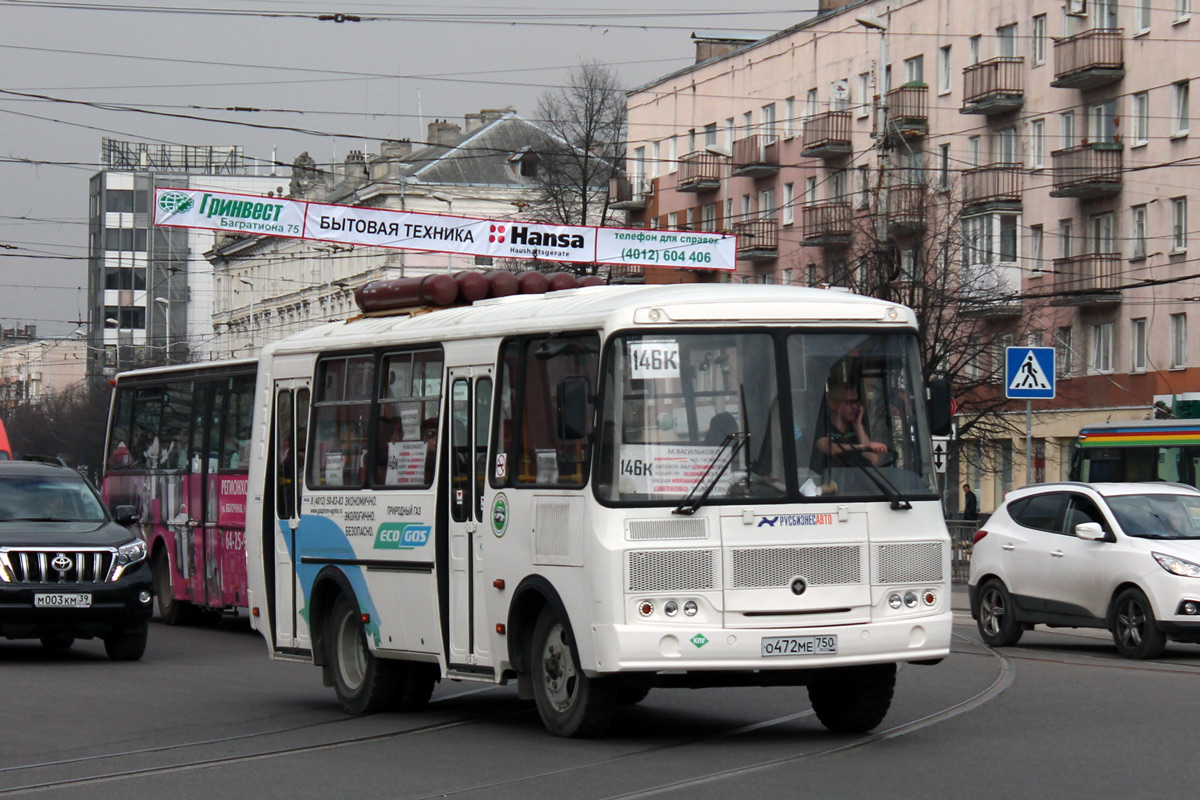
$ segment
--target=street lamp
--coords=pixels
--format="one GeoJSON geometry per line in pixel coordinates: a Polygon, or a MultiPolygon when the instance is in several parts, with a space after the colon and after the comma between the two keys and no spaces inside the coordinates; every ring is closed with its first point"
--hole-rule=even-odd
{"type": "Polygon", "coordinates": [[[255,333],[254,306],[254,287],[252,282],[245,278],[238,277],[237,281],[249,287],[250,296],[249,299],[249,326],[248,330],[250,338],[250,345],[251,355],[254,352],[256,339],[255,333]]]}
{"type": "MultiPolygon", "coordinates": [[[[448,214],[453,214],[453,197],[448,194],[440,192],[433,192],[429,196],[436,200],[446,203],[448,207],[448,214]]],[[[451,271],[451,253],[447,250],[447,258],[446,271],[449,275],[451,271]]]]}
{"type": "Polygon", "coordinates": [[[155,297],[153,302],[163,306],[164,322],[164,349],[167,363],[169,364],[171,360],[170,345],[170,299],[162,297],[155,297]]]}
{"type": "Polygon", "coordinates": [[[111,318],[105,318],[104,322],[105,326],[110,326],[117,330],[117,339],[115,347],[116,361],[116,372],[120,372],[120,333],[119,335],[120,324],[118,320],[110,317],[111,318]]]}

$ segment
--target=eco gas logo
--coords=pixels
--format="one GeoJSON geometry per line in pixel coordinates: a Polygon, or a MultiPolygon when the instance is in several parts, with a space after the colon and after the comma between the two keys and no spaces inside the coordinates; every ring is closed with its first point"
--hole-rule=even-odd
{"type": "Polygon", "coordinates": [[[401,550],[410,550],[426,545],[430,539],[431,526],[406,523],[383,523],[378,528],[373,548],[378,549],[401,550]]]}
{"type": "Polygon", "coordinates": [[[194,201],[192,197],[186,193],[173,191],[169,191],[161,194],[158,199],[158,206],[161,211],[168,214],[181,214],[190,211],[194,205],[194,201]]]}

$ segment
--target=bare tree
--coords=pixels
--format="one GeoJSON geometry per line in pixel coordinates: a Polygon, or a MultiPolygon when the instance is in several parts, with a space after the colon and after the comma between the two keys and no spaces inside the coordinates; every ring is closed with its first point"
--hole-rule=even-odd
{"type": "Polygon", "coordinates": [[[104,439],[108,415],[110,394],[106,385],[81,382],[70,388],[47,394],[37,400],[17,405],[6,413],[5,420],[13,450],[20,455],[32,454],[61,457],[69,466],[83,468],[96,478],[103,461],[104,439]]]}
{"type": "MultiPolygon", "coordinates": [[[[615,72],[598,62],[586,62],[571,70],[567,86],[548,91],[540,98],[537,109],[538,123],[552,138],[537,155],[537,167],[533,180],[536,187],[535,197],[525,215],[533,221],[565,225],[607,225],[615,220],[608,199],[608,182],[620,169],[623,162],[626,117],[625,93],[618,83],[615,72]]],[[[594,266],[583,271],[595,272],[594,266]]]]}

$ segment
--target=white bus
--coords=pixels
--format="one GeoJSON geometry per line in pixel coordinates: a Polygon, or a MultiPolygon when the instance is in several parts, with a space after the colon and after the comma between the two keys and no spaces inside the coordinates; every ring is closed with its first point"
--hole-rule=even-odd
{"type": "Polygon", "coordinates": [[[587,288],[502,298],[415,314],[366,317],[324,326],[271,345],[262,353],[256,397],[246,539],[252,619],[274,658],[315,663],[348,713],[421,706],[440,678],[516,685],[553,734],[599,736],[620,704],[637,703],[656,687],[806,685],[819,721],[835,732],[861,732],[880,724],[891,702],[898,662],[934,664],[948,654],[951,628],[950,549],[931,457],[930,431],[948,428],[950,410],[945,382],[923,383],[914,314],[903,306],[838,291],[771,286],[694,284],[587,288]]]}

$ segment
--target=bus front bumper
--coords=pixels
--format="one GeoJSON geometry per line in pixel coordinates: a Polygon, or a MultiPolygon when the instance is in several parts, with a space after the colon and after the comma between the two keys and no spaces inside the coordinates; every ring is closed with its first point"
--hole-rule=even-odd
{"type": "Polygon", "coordinates": [[[636,672],[697,671],[802,670],[875,663],[938,660],[949,655],[952,620],[952,611],[937,614],[862,624],[801,628],[774,628],[740,629],[644,625],[600,625],[592,627],[597,674],[636,672]],[[835,645],[836,652],[827,652],[835,645]]]}

